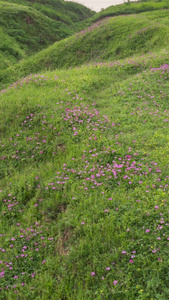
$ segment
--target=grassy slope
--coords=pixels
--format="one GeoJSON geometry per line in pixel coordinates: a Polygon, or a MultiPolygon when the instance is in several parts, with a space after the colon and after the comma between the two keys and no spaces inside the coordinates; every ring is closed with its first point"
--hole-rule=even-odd
{"type": "Polygon", "coordinates": [[[70,70],[57,70],[39,75],[33,75],[1,92],[0,111],[1,144],[0,151],[1,163],[0,180],[1,200],[0,204],[1,260],[1,291],[2,299],[59,299],[81,300],[104,299],[169,299],[169,283],[166,275],[168,271],[168,241],[169,236],[168,223],[168,122],[169,107],[168,103],[169,69],[167,56],[151,56],[152,66],[158,65],[159,69],[150,69],[145,57],[127,63],[114,65],[93,65],[70,70]]]}
{"type": "Polygon", "coordinates": [[[15,4],[11,4],[3,2],[0,2],[0,22],[1,30],[3,30],[3,33],[1,41],[1,53],[4,53],[4,56],[8,56],[11,63],[15,60],[18,60],[24,57],[24,54],[28,56],[48,46],[57,40],[64,38],[72,33],[65,24],[51,19],[42,14],[36,10],[28,7],[15,4]],[[15,49],[17,44],[18,52],[23,52],[23,56],[17,55],[15,49]],[[7,37],[4,41],[4,34],[7,37]],[[12,59],[10,60],[10,56],[12,59]]]}
{"type": "Polygon", "coordinates": [[[0,43],[0,70],[2,70],[10,66],[23,58],[26,58],[25,53],[25,52],[16,41],[15,39],[11,37],[6,33],[4,31],[1,27],[0,30],[0,38],[1,36],[0,43]]]}
{"type": "Polygon", "coordinates": [[[1,161],[0,176],[0,237],[1,241],[0,256],[0,298],[12,300],[18,299],[31,300],[37,299],[66,300],[103,300],[169,299],[168,262],[169,231],[168,209],[169,182],[168,170],[169,146],[168,127],[169,117],[169,54],[167,54],[168,28],[168,12],[157,12],[141,14],[137,21],[131,16],[106,20],[88,31],[58,43],[41,53],[34,69],[35,56],[20,66],[1,73],[5,85],[0,93],[0,157],[1,161]],[[80,67],[31,75],[8,86],[11,80],[30,73],[42,70],[48,67],[54,68],[58,62],[56,55],[60,48],[61,67],[68,67],[62,51],[68,44],[67,60],[80,67]],[[113,49],[113,41],[117,43],[119,35],[123,38],[113,49]],[[96,45],[97,57],[91,50],[96,45]],[[103,38],[103,46],[99,41],[99,33],[103,38]],[[85,51],[83,58],[76,51],[85,51]],[[130,57],[135,49],[136,56],[130,57]],[[53,55],[50,62],[49,57],[53,50],[53,55]],[[87,61],[87,66],[79,65],[87,61]],[[91,49],[87,44],[92,41],[91,49]],[[72,56],[76,53],[76,62],[72,56]],[[88,64],[93,59],[97,62],[88,64]],[[126,25],[130,25],[130,31],[126,25]]]}
{"type": "MultiPolygon", "coordinates": [[[[0,68],[1,70],[26,57],[45,48],[56,41],[60,40],[72,34],[76,31],[79,25],[78,24],[76,30],[69,27],[74,23],[84,19],[94,14],[89,10],[82,5],[80,7],[74,3],[73,5],[74,11],[70,9],[70,13],[68,14],[69,7],[66,6],[65,11],[62,7],[65,2],[61,1],[62,6],[58,7],[57,12],[61,17],[60,19],[56,17],[52,19],[51,16],[47,16],[43,10],[39,8],[38,3],[34,2],[33,6],[24,5],[29,3],[22,1],[19,2],[23,5],[12,3],[0,1],[0,21],[1,31],[0,54],[0,68]]],[[[46,6],[42,4],[41,5],[45,11],[46,6]]]]}
{"type": "Polygon", "coordinates": [[[159,1],[149,1],[149,0],[146,2],[147,1],[139,2],[134,2],[126,3],[109,7],[97,14],[91,19],[95,22],[97,22],[96,21],[106,17],[113,16],[123,15],[130,14],[138,14],[144,12],[150,11],[152,12],[156,10],[169,9],[169,5],[168,1],[164,0],[159,1]]]}
{"type": "Polygon", "coordinates": [[[143,13],[136,16],[130,15],[126,17],[122,16],[109,18],[99,21],[87,29],[71,37],[56,43],[55,44],[24,61],[4,71],[0,72],[0,78],[1,82],[13,81],[23,76],[25,76],[31,73],[40,72],[45,69],[66,68],[76,66],[93,61],[97,62],[104,61],[113,61],[147,53],[150,51],[157,51],[167,48],[169,39],[169,30],[168,23],[169,19],[167,11],[157,11],[152,13],[143,13]]]}
{"type": "Polygon", "coordinates": [[[90,9],[81,4],[73,2],[66,2],[62,0],[48,0],[50,1],[42,0],[31,1],[25,0],[7,0],[7,2],[21,4],[27,6],[29,6],[41,12],[51,18],[55,20],[56,20],[69,24],[80,22],[91,17],[95,14],[95,12],[90,10],[90,9]]]}

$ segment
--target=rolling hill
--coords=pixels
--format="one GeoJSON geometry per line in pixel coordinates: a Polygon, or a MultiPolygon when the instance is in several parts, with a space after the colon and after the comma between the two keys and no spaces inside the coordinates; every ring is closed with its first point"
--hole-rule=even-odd
{"type": "Polygon", "coordinates": [[[144,12],[148,12],[148,11],[152,12],[158,10],[164,10],[169,9],[169,5],[168,1],[164,0],[156,0],[150,1],[152,0],[148,0],[146,1],[142,1],[132,2],[128,3],[128,2],[118,5],[114,5],[109,7],[105,9],[93,16],[92,20],[95,22],[106,17],[122,15],[134,14],[138,14],[144,12]]]}
{"type": "MultiPolygon", "coordinates": [[[[60,18],[56,16],[52,18],[48,15],[38,6],[35,8],[30,5],[25,5],[29,3],[22,1],[15,3],[6,2],[0,1],[0,26],[1,30],[0,53],[0,68],[1,70],[26,57],[45,48],[51,44],[73,34],[75,30],[70,28],[70,25],[89,17],[94,14],[84,6],[73,3],[66,5],[63,1],[57,2],[55,0],[55,8],[58,15],[60,14],[60,18]],[[72,10],[70,9],[72,4],[72,10]],[[65,7],[65,10],[62,8],[65,7]]],[[[42,1],[41,5],[45,11],[45,6],[42,1]]]]}
{"type": "Polygon", "coordinates": [[[151,48],[151,52],[167,49],[169,38],[169,16],[168,11],[159,10],[161,11],[141,13],[136,16],[131,15],[105,18],[95,23],[88,28],[73,36],[56,43],[24,61],[5,70],[0,73],[0,82],[10,81],[11,82],[16,80],[31,73],[36,73],[47,69],[66,68],[78,66],[92,62],[99,62],[114,61],[148,53],[151,48]]]}
{"type": "Polygon", "coordinates": [[[1,158],[0,185],[1,200],[0,204],[1,260],[1,294],[3,299],[14,299],[18,297],[32,300],[40,297],[44,299],[100,299],[103,295],[105,299],[139,299],[140,293],[143,298],[154,298],[158,295],[167,300],[169,287],[165,274],[168,267],[168,158],[168,105],[169,71],[168,58],[159,54],[151,58],[151,68],[141,58],[134,62],[120,64],[99,64],[63,70],[31,75],[2,91],[0,97],[1,158]],[[137,69],[137,65],[143,66],[137,69]]]}
{"type": "Polygon", "coordinates": [[[78,3],[72,2],[68,2],[61,0],[47,0],[49,1],[43,0],[30,1],[28,0],[8,0],[5,2],[19,4],[33,8],[39,11],[45,15],[57,21],[61,21],[62,22],[71,25],[69,24],[80,22],[87,19],[91,17],[95,14],[95,12],[90,10],[90,9],[83,5],[78,3]]]}
{"type": "MultiPolygon", "coordinates": [[[[0,299],[15,300],[21,299],[28,300],[40,299],[45,300],[151,300],[149,299],[169,300],[168,261],[169,233],[169,87],[169,11],[164,9],[151,12],[118,16],[111,16],[101,19],[79,33],[55,43],[44,50],[7,69],[0,72],[1,85],[0,92],[0,279],[0,299]]],[[[25,51],[15,39],[2,30],[6,44],[12,44],[10,51],[14,50],[16,55],[24,58],[25,51]]],[[[34,8],[24,5],[27,9],[34,12],[34,8]]],[[[93,22],[89,19],[79,26],[93,22]]],[[[6,54],[6,60],[13,58],[6,54]]]]}

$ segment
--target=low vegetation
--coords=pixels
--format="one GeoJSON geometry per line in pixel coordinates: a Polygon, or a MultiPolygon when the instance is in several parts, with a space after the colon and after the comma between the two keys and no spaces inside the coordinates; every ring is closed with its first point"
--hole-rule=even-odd
{"type": "Polygon", "coordinates": [[[30,7],[35,9],[39,11],[52,19],[63,22],[63,23],[71,25],[72,24],[80,22],[87,19],[91,17],[95,14],[95,12],[90,10],[90,9],[83,5],[76,2],[70,1],[67,2],[62,0],[47,0],[49,1],[43,0],[30,1],[28,0],[5,0],[10,3],[15,3],[30,7]]]}
{"type": "Polygon", "coordinates": [[[0,72],[0,82],[13,82],[18,79],[31,73],[36,73],[48,69],[53,70],[57,68],[66,68],[78,66],[92,62],[100,62],[113,61],[149,53],[150,49],[154,52],[162,51],[168,47],[169,37],[169,16],[167,11],[159,11],[151,13],[147,12],[139,15],[137,17],[132,15],[106,18],[94,24],[77,34],[54,44],[53,45],[22,62],[0,72]]]}
{"type": "Polygon", "coordinates": [[[83,32],[59,42],[25,61],[1,73],[0,110],[0,157],[1,161],[0,176],[0,259],[1,299],[26,299],[79,300],[108,299],[119,300],[152,299],[169,300],[168,265],[169,229],[169,176],[168,172],[169,160],[169,139],[168,135],[169,109],[168,97],[169,83],[168,16],[166,11],[140,14],[137,19],[133,16],[118,17],[102,20],[83,32]],[[98,52],[95,56],[90,50],[98,52]],[[85,55],[77,54],[83,50],[85,55]],[[98,38],[102,36],[102,44],[98,38]]]}
{"type": "MultiPolygon", "coordinates": [[[[65,5],[65,9],[61,14],[60,10],[62,11],[60,7],[56,10],[57,14],[60,14],[60,18],[56,16],[52,18],[50,15],[45,14],[45,10],[46,6],[41,4],[44,11],[35,5],[25,5],[29,2],[19,1],[15,3],[6,2],[0,1],[0,25],[1,29],[0,54],[0,69],[2,70],[27,57],[47,47],[55,42],[65,38],[71,35],[78,30],[78,26],[85,26],[80,24],[73,28],[73,24],[81,21],[93,15],[91,11],[82,5],[81,6],[75,3],[70,3],[65,5]],[[71,4],[74,9],[74,11],[71,11],[71,4]],[[62,19],[62,13],[66,17],[62,19]],[[70,14],[67,13],[70,7],[70,14]],[[72,28],[69,28],[71,24],[72,28]]],[[[57,3],[55,0],[55,6],[57,3]]]]}
{"type": "Polygon", "coordinates": [[[146,0],[148,1],[142,0],[144,1],[131,2],[127,2],[127,1],[123,4],[118,5],[114,5],[107,8],[99,13],[98,13],[93,17],[93,21],[95,21],[95,22],[100,19],[111,16],[125,15],[128,14],[138,14],[144,12],[148,12],[148,11],[152,12],[158,10],[165,10],[169,9],[169,5],[168,1],[164,0],[159,1],[154,0],[152,1],[146,0]]]}

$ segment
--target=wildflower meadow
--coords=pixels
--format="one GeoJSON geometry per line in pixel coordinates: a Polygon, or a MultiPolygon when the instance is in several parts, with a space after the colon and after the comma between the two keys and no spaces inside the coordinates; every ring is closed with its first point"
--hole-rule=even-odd
{"type": "MultiPolygon", "coordinates": [[[[2,82],[0,88],[0,158],[1,162],[0,173],[0,299],[16,299],[91,300],[96,299],[115,300],[156,299],[165,300],[169,299],[169,282],[168,278],[169,266],[168,254],[169,250],[169,137],[169,48],[161,49],[157,47],[156,51],[149,51],[112,60],[102,56],[92,61],[91,52],[89,61],[81,65],[37,72],[28,73],[21,78],[16,78],[16,66],[1,73],[2,82]],[[12,82],[13,75],[16,80],[12,82]]],[[[138,33],[138,28],[129,38],[134,39],[150,30],[142,27],[138,33]]],[[[80,40],[83,34],[92,34],[93,27],[80,34],[80,40]]],[[[107,18],[100,26],[107,26],[107,18]]],[[[77,34],[73,39],[79,39],[77,34]]],[[[22,72],[27,72],[23,67],[22,72]]]]}

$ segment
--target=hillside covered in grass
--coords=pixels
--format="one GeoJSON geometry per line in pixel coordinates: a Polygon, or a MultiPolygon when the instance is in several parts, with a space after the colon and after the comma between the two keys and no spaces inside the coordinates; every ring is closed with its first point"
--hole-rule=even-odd
{"type": "Polygon", "coordinates": [[[70,25],[71,24],[77,23],[87,19],[91,17],[95,14],[95,12],[90,10],[90,9],[83,5],[76,2],[71,1],[69,2],[62,0],[47,0],[49,1],[43,0],[37,0],[33,1],[25,0],[6,0],[6,2],[13,3],[22,4],[20,5],[28,6],[35,9],[39,11],[45,15],[53,19],[70,25]]]}
{"type": "Polygon", "coordinates": [[[109,65],[93,65],[70,70],[62,70],[32,75],[2,91],[0,104],[1,152],[0,190],[1,196],[0,230],[1,234],[1,294],[3,299],[18,299],[24,295],[24,299],[35,299],[39,297],[43,299],[157,299],[168,299],[169,284],[166,276],[168,268],[168,241],[169,237],[168,222],[168,121],[169,109],[168,105],[169,71],[168,59],[160,56],[151,57],[152,69],[141,59],[134,64],[140,63],[141,68],[137,71],[132,65],[129,73],[127,64],[109,65]],[[158,67],[154,68],[155,63],[158,67]]]}
{"type": "MultiPolygon", "coordinates": [[[[135,15],[112,17],[101,20],[82,32],[58,42],[28,59],[0,73],[0,216],[0,299],[15,300],[21,299],[28,300],[40,299],[47,300],[132,300],[169,299],[168,261],[169,233],[169,71],[169,51],[168,47],[169,31],[169,12],[161,10],[135,15]]],[[[15,49],[19,52],[16,42],[15,49]]]]}
{"type": "Polygon", "coordinates": [[[168,47],[169,37],[169,16],[168,11],[156,11],[143,13],[136,16],[131,15],[106,18],[93,24],[88,28],[73,36],[56,43],[24,61],[1,72],[0,73],[0,81],[4,83],[8,81],[12,82],[31,73],[36,73],[47,69],[66,68],[78,66],[92,62],[104,62],[108,61],[112,62],[130,58],[134,56],[142,55],[150,52],[162,51],[168,47]]]}
{"type": "Polygon", "coordinates": [[[109,7],[96,14],[92,19],[95,22],[106,17],[122,15],[131,14],[138,14],[144,12],[148,12],[148,11],[152,12],[158,10],[164,10],[169,9],[169,2],[165,0],[152,0],[154,1],[149,0],[145,1],[146,0],[140,1],[133,2],[128,3],[127,0],[125,3],[118,5],[109,6],[109,7]]]}
{"type": "Polygon", "coordinates": [[[70,28],[70,25],[88,18],[94,14],[83,5],[79,5],[71,2],[67,5],[64,1],[49,1],[48,5],[53,4],[53,11],[51,5],[51,10],[59,15],[57,16],[53,17],[45,13],[47,9],[44,3],[34,2],[34,6],[31,6],[29,1],[15,1],[18,3],[0,1],[0,28],[1,32],[0,49],[0,70],[4,69],[9,66],[26,57],[47,47],[55,42],[73,34],[75,30],[70,28]],[[40,9],[41,6],[44,9],[40,9]]]}

